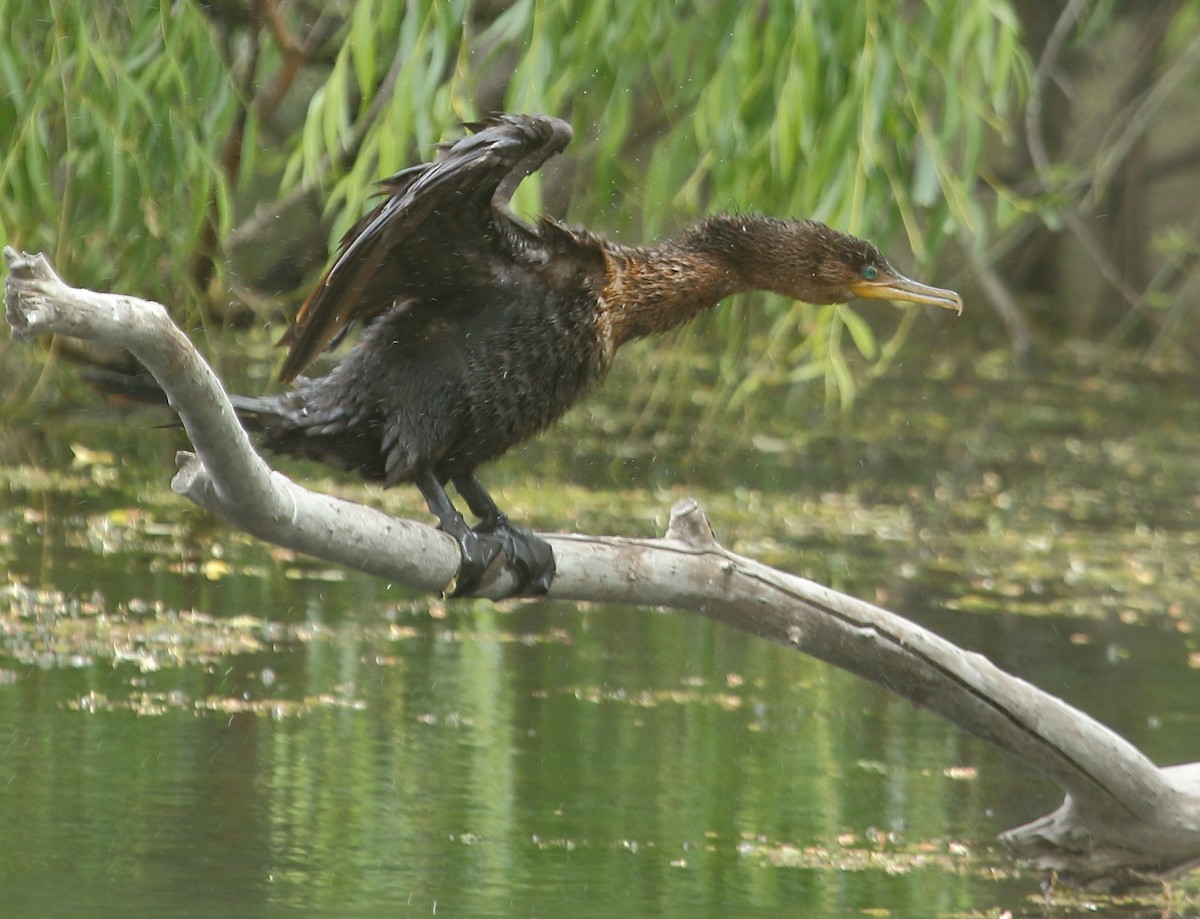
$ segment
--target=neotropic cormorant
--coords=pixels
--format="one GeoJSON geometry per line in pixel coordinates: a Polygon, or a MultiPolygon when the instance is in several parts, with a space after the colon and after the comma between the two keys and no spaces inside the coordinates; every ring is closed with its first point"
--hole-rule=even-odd
{"type": "Polygon", "coordinates": [[[648,247],[627,247],[545,217],[532,226],[515,216],[508,203],[520,182],[566,146],[573,135],[568,124],[552,117],[497,114],[467,126],[475,132],[442,147],[436,160],[406,169],[381,182],[385,199],[346,234],[336,258],[304,303],[281,343],[290,345],[279,379],[295,385],[284,394],[236,402],[247,423],[262,432],[269,449],[335,464],[387,485],[415,483],[441,527],[458,541],[463,559],[454,594],[471,593],[492,561],[502,552],[518,583],[515,593],[544,594],[554,575],[554,557],[545,541],[509,523],[476,478],[476,469],[552,423],[606,375],[621,344],[678,326],[734,292],[762,289],[812,303],[833,303],[859,298],[912,301],[962,311],[958,294],[908,280],[893,269],[874,245],[813,221],[740,215],[709,217],[671,240],[648,247]],[[366,326],[358,342],[326,375],[310,380],[297,375],[355,322],[366,326]],[[445,491],[450,482],[480,522],[470,528],[445,491]]]}

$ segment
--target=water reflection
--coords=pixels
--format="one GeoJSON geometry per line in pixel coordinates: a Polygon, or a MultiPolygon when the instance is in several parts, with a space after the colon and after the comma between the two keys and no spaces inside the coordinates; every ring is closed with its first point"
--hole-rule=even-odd
{"type": "MultiPolygon", "coordinates": [[[[1035,884],[988,847],[996,832],[1055,807],[1058,791],[909,704],[802,656],[683,614],[595,606],[443,604],[259,545],[173,500],[156,481],[170,449],[118,431],[112,466],[47,443],[46,471],[10,455],[0,548],[9,571],[0,651],[0,884],[14,914],[237,916],[324,915],[834,916],[873,910],[920,918],[1004,907],[1036,916],[1035,884]]],[[[632,495],[615,482],[525,486],[511,462],[504,498],[524,518],[568,516],[583,530],[648,533],[684,478],[705,503],[727,544],[893,607],[1098,715],[1162,761],[1193,759],[1200,693],[1193,661],[1192,461],[1198,408],[1173,405],[1160,422],[1144,414],[1146,379],[1082,405],[1055,386],[1012,385],[1006,401],[1027,405],[1002,445],[988,431],[996,381],[959,382],[954,402],[913,415],[912,388],[891,387],[862,408],[881,426],[874,434],[808,431],[803,454],[764,441],[724,444],[691,471],[646,463],[646,491],[632,495]],[[756,478],[727,488],[733,463],[756,478]],[[544,506],[547,492],[562,493],[572,509],[544,506]]],[[[538,469],[570,465],[560,451],[593,449],[584,418],[559,441],[539,443],[538,469]]],[[[62,435],[97,444],[88,430],[62,435]]]]}

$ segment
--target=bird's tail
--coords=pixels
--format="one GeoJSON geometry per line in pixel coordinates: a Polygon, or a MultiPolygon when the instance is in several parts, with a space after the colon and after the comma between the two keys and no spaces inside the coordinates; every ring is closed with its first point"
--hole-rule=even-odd
{"type": "MultiPolygon", "coordinates": [[[[168,400],[165,392],[158,382],[146,371],[131,373],[99,367],[86,367],[81,372],[82,377],[90,386],[111,401],[138,404],[168,406],[168,400]]],[[[229,398],[239,418],[248,430],[259,432],[271,430],[287,414],[278,397],[255,397],[230,394],[229,398]]],[[[177,423],[163,426],[175,427],[177,423]]]]}
{"type": "Polygon", "coordinates": [[[94,389],[113,402],[155,405],[167,405],[168,401],[164,391],[154,378],[144,371],[133,373],[99,367],[84,367],[81,372],[82,378],[94,389]]]}
{"type": "MultiPolygon", "coordinates": [[[[307,382],[301,386],[278,394],[259,397],[230,395],[230,400],[244,428],[256,435],[257,442],[270,452],[319,462],[356,473],[372,481],[385,481],[387,473],[385,458],[377,435],[371,436],[370,425],[349,436],[350,423],[337,406],[332,414],[314,407],[307,399],[311,394],[311,383],[307,382]]],[[[87,382],[106,397],[115,401],[165,406],[169,403],[162,387],[144,370],[132,373],[89,367],[82,372],[87,382]]],[[[177,420],[161,427],[179,427],[177,420]]]]}

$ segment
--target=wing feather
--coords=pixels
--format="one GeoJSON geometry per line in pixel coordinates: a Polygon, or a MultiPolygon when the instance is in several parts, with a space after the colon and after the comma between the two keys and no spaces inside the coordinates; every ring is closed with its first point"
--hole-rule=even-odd
{"type": "Polygon", "coordinates": [[[457,262],[465,265],[470,250],[483,246],[486,235],[507,240],[537,232],[517,219],[508,204],[519,183],[570,142],[572,131],[567,123],[549,116],[497,114],[465,126],[474,132],[442,148],[437,160],[407,168],[380,182],[384,200],[353,226],[342,240],[337,257],[309,294],[280,343],[291,346],[280,371],[280,381],[290,382],[352,322],[369,320],[399,302],[421,297],[447,279],[444,267],[440,277],[429,274],[430,253],[434,253],[440,265],[457,262]]]}

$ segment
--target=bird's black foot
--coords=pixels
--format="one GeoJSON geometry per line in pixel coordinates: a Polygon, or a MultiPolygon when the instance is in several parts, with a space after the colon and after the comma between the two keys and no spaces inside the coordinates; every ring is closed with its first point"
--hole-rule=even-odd
{"type": "Polygon", "coordinates": [[[555,560],[549,544],[523,529],[512,525],[472,474],[454,476],[454,484],[480,522],[473,528],[468,529],[461,514],[456,511],[445,491],[444,480],[432,471],[426,471],[414,479],[430,509],[439,519],[441,529],[454,537],[460,546],[462,561],[450,597],[461,597],[474,593],[488,567],[502,551],[516,584],[508,596],[537,596],[546,594],[555,576],[555,560]]]}
{"type": "Polygon", "coordinates": [[[469,596],[478,588],[485,572],[498,555],[506,551],[502,540],[496,536],[489,533],[480,533],[464,526],[460,531],[450,533],[458,542],[461,554],[461,561],[458,573],[453,583],[455,588],[447,595],[453,597],[469,596]]]}
{"type": "Polygon", "coordinates": [[[484,521],[474,528],[474,532],[498,539],[510,570],[517,582],[509,596],[540,596],[546,594],[553,580],[556,571],[554,555],[549,544],[529,531],[511,524],[503,514],[492,520],[484,521]]]}

